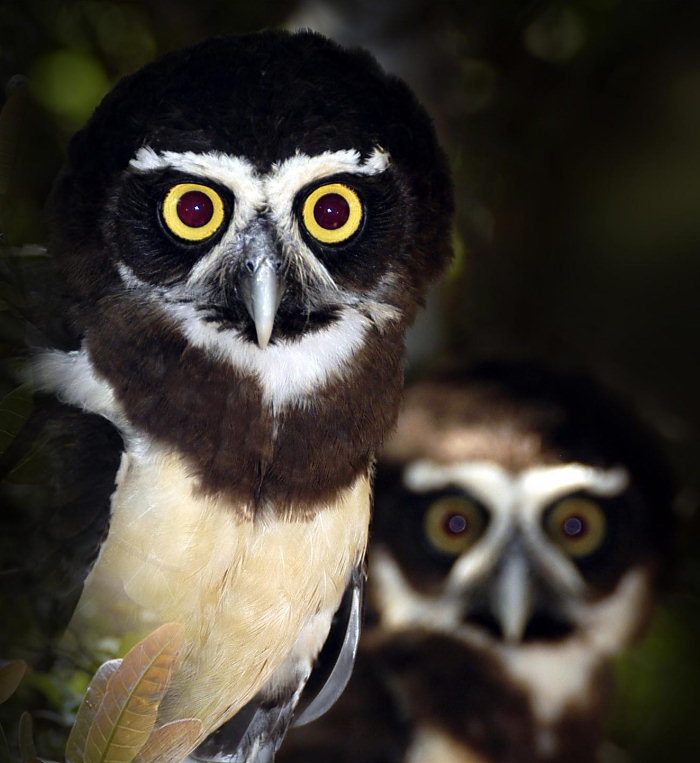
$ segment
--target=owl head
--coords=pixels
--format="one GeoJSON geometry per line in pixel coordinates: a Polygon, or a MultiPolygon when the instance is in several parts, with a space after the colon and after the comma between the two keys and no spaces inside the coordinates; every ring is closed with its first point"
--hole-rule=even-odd
{"type": "Polygon", "coordinates": [[[308,507],[331,499],[366,469],[396,417],[403,378],[404,335],[431,281],[445,266],[450,255],[451,186],[446,162],[429,118],[404,83],[385,73],[367,52],[345,49],[315,33],[266,32],[247,36],[215,38],[169,54],[120,81],[69,145],[67,165],[55,186],[52,251],[67,280],[75,339],[89,365],[82,387],[88,390],[94,377],[105,381],[134,437],[146,435],[185,456],[206,492],[221,493],[249,506],[308,507]]]}
{"type": "Polygon", "coordinates": [[[334,326],[347,342],[361,343],[359,326],[370,324],[378,331],[411,321],[427,285],[448,259],[452,200],[445,159],[437,144],[429,118],[402,82],[384,73],[368,53],[347,50],[315,33],[269,32],[247,36],[214,39],[168,55],[120,81],[71,143],[67,165],[53,194],[55,252],[64,265],[81,304],[78,332],[88,332],[91,324],[101,319],[94,303],[129,295],[161,311],[200,343],[219,347],[221,338],[235,335],[242,345],[267,346],[300,339],[334,326]]]}
{"type": "Polygon", "coordinates": [[[627,407],[587,378],[525,363],[495,362],[422,380],[408,389],[396,432],[386,446],[378,468],[369,578],[374,640],[367,651],[388,675],[414,721],[413,737],[444,732],[451,748],[479,750],[491,761],[590,761],[601,735],[601,715],[607,699],[612,659],[644,631],[665,573],[672,527],[671,482],[656,441],[627,407]]]}

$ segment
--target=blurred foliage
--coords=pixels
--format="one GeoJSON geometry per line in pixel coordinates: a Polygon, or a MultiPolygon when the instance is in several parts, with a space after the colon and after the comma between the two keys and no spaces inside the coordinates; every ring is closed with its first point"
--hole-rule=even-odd
{"type": "MultiPolygon", "coordinates": [[[[56,696],[53,703],[56,707],[72,688],[75,699],[79,696],[83,699],[64,709],[61,719],[69,733],[65,748],[65,763],[131,763],[169,763],[182,760],[191,752],[203,732],[202,722],[198,718],[180,719],[156,726],[158,710],[177,668],[184,639],[184,627],[177,623],[166,623],[133,646],[122,658],[111,660],[100,665],[88,682],[81,671],[68,669],[70,677],[30,672],[30,678],[40,679],[47,687],[53,682],[56,696]]],[[[37,756],[33,716],[27,711],[21,713],[16,735],[11,735],[0,744],[0,760],[13,759],[13,749],[17,749],[23,763],[52,763],[37,756]]],[[[27,667],[21,660],[0,663],[0,705],[13,698],[21,682],[27,667]]],[[[63,758],[62,745],[55,746],[56,758],[63,758]]],[[[42,735],[39,746],[42,752],[49,739],[42,735]]]]}
{"type": "MultiPolygon", "coordinates": [[[[700,357],[698,353],[700,253],[700,4],[695,0],[370,0],[238,0],[145,0],[4,0],[0,5],[0,78],[4,87],[0,125],[0,228],[8,253],[38,254],[27,246],[45,243],[44,212],[51,184],[62,163],[67,142],[112,83],[162,52],[218,33],[235,33],[288,24],[313,26],[351,44],[363,44],[412,84],[434,116],[456,173],[458,257],[447,282],[438,290],[412,340],[414,365],[434,363],[437,349],[447,357],[523,356],[587,369],[633,401],[662,438],[679,483],[677,563],[667,597],[645,641],[619,663],[619,689],[610,720],[610,761],[692,760],[700,753],[700,731],[693,714],[700,701],[700,523],[697,516],[700,408],[700,357]]],[[[17,292],[25,277],[6,261],[11,288],[0,293],[3,358],[21,341],[17,292]]],[[[24,393],[5,383],[2,388],[4,443],[27,412],[24,393]]]]}

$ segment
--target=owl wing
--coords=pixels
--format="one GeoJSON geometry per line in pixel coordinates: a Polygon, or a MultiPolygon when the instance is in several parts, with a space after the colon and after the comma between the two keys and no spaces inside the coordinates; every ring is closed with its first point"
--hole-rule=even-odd
{"type": "Polygon", "coordinates": [[[32,660],[34,651],[45,654],[66,626],[80,595],[83,583],[96,558],[109,526],[110,502],[123,449],[121,437],[115,427],[103,417],[82,412],[51,397],[36,395],[31,402],[33,411],[0,459],[0,489],[4,510],[2,515],[3,609],[13,614],[2,634],[2,654],[15,654],[32,660]]]}
{"type": "Polygon", "coordinates": [[[354,570],[339,607],[334,616],[328,636],[310,674],[304,674],[297,683],[288,686],[273,697],[267,696],[264,689],[193,752],[190,759],[210,763],[271,763],[290,725],[299,726],[311,722],[327,711],[339,697],[350,679],[358,646],[362,613],[364,574],[362,566],[358,565],[354,570]]]}

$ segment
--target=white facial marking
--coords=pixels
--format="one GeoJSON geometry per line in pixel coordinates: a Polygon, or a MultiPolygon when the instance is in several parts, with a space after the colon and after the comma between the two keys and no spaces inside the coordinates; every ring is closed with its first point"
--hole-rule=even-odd
{"type": "Polygon", "coordinates": [[[276,227],[289,255],[302,260],[309,274],[328,286],[334,285],[332,279],[318,259],[309,251],[302,239],[293,206],[297,194],[305,185],[342,173],[354,175],[376,175],[386,170],[390,164],[389,155],[378,146],[364,162],[357,150],[327,151],[315,156],[309,156],[300,152],[281,162],[273,165],[267,174],[258,173],[251,162],[243,157],[231,156],[218,152],[195,153],[166,151],[159,153],[148,147],[141,147],[129,164],[135,170],[143,172],[174,169],[206,181],[213,180],[229,189],[234,195],[234,213],[227,233],[215,248],[194,267],[189,282],[196,281],[212,270],[230,246],[234,238],[262,211],[266,211],[276,227]]]}
{"type": "MultiPolygon", "coordinates": [[[[354,304],[353,296],[339,291],[327,270],[305,243],[294,208],[297,195],[307,185],[341,174],[368,176],[384,172],[390,165],[389,155],[378,146],[364,161],[357,150],[327,151],[315,156],[299,153],[273,165],[267,173],[259,173],[248,159],[215,152],[158,152],[148,147],[141,147],[130,162],[131,169],[141,172],[175,169],[206,182],[212,180],[229,189],[234,197],[234,212],[227,229],[214,247],[192,269],[184,286],[149,288],[151,297],[175,320],[190,341],[210,354],[258,377],[266,402],[274,406],[297,402],[338,375],[360,347],[372,322],[381,327],[399,317],[394,307],[370,299],[366,318],[354,304]],[[234,253],[246,228],[263,213],[275,227],[288,261],[300,279],[315,280],[346,305],[337,321],[327,328],[304,336],[294,342],[278,341],[262,349],[244,340],[233,330],[219,331],[216,325],[201,320],[195,307],[198,287],[219,270],[223,260],[234,253]]],[[[146,285],[124,264],[118,268],[124,285],[131,289],[143,289],[146,285]]]]}
{"type": "Polygon", "coordinates": [[[583,490],[602,497],[613,497],[623,492],[629,484],[629,475],[625,468],[619,467],[604,469],[576,463],[570,463],[552,467],[536,467],[521,473],[519,488],[521,495],[521,529],[530,546],[538,551],[540,563],[572,594],[579,595],[585,588],[585,584],[573,562],[559,552],[557,548],[548,541],[541,521],[542,509],[559,498],[574,492],[583,490]]]}
{"type": "Polygon", "coordinates": [[[363,175],[375,175],[385,171],[390,163],[388,154],[377,146],[364,162],[357,150],[327,151],[315,156],[309,156],[300,152],[281,162],[274,164],[267,174],[259,174],[251,162],[245,158],[216,152],[199,153],[166,151],[159,153],[148,147],[141,147],[129,163],[131,168],[143,172],[174,169],[199,178],[204,182],[211,179],[231,190],[235,200],[230,228],[240,232],[261,210],[267,211],[280,233],[297,239],[297,224],[292,207],[297,194],[306,185],[338,174],[363,175]]]}
{"type": "Polygon", "coordinates": [[[227,188],[233,193],[236,200],[233,223],[239,226],[252,216],[253,212],[263,206],[265,202],[262,184],[252,163],[247,159],[218,152],[209,152],[203,153],[166,151],[159,153],[148,147],[141,147],[130,162],[130,168],[143,172],[149,172],[168,169],[173,169],[201,179],[205,185],[207,181],[213,181],[227,188]]]}
{"type": "Polygon", "coordinates": [[[129,266],[122,262],[118,262],[117,265],[117,271],[124,286],[130,290],[135,290],[137,289],[147,291],[154,288],[148,284],[137,276],[129,266]]]}
{"type": "Polygon", "coordinates": [[[510,674],[528,688],[533,710],[539,721],[544,725],[556,722],[563,713],[573,707],[584,707],[595,698],[599,667],[630,644],[640,624],[640,613],[648,611],[650,584],[647,570],[634,567],[621,578],[615,590],[603,600],[593,603],[580,603],[578,636],[560,643],[527,644],[516,647],[499,647],[497,651],[507,667],[510,674]]]}
{"type": "MultiPolygon", "coordinates": [[[[595,684],[600,665],[629,645],[639,627],[640,613],[648,610],[649,589],[648,570],[633,568],[622,577],[614,592],[599,602],[581,603],[577,618],[579,625],[575,637],[559,642],[537,642],[512,645],[495,641],[461,622],[459,610],[446,597],[423,595],[413,589],[403,575],[396,561],[382,547],[375,547],[371,554],[369,584],[381,616],[382,628],[391,632],[417,627],[451,636],[469,647],[489,649],[504,665],[513,678],[527,688],[536,717],[545,727],[557,721],[563,713],[576,706],[584,707],[595,698],[595,684]]],[[[547,741],[546,735],[540,740],[544,754],[547,741]]]]}
{"type": "Polygon", "coordinates": [[[628,486],[629,476],[623,467],[604,469],[576,463],[534,467],[519,473],[513,473],[492,462],[475,462],[443,465],[428,461],[416,461],[408,466],[404,474],[404,483],[409,489],[419,492],[442,489],[452,485],[460,487],[478,499],[489,509],[491,520],[484,536],[467,554],[457,560],[450,573],[448,587],[460,588],[465,581],[488,573],[493,560],[499,558],[516,523],[529,545],[536,551],[541,564],[570,594],[580,594],[586,586],[575,565],[548,541],[541,526],[542,511],[558,498],[579,490],[585,490],[596,495],[610,497],[620,494],[628,486]]]}
{"type": "Polygon", "coordinates": [[[165,312],[174,318],[188,340],[217,359],[228,363],[241,371],[254,374],[262,386],[264,402],[275,407],[298,402],[340,375],[363,344],[370,321],[356,311],[345,308],[336,322],[323,329],[302,335],[300,339],[292,341],[279,340],[263,349],[241,337],[234,331],[219,332],[215,324],[205,323],[199,320],[195,308],[190,304],[164,305],[165,312]]]}
{"type": "Polygon", "coordinates": [[[413,589],[404,576],[396,560],[382,546],[375,546],[371,552],[369,565],[370,573],[368,580],[381,618],[382,628],[391,631],[398,631],[408,627],[422,626],[433,631],[451,634],[459,628],[461,613],[455,606],[453,600],[447,597],[424,595],[413,589]]]}
{"type": "Polygon", "coordinates": [[[581,489],[605,497],[612,497],[621,493],[629,485],[629,474],[622,468],[603,469],[578,463],[569,463],[560,465],[535,467],[522,472],[520,479],[523,492],[536,497],[536,501],[528,505],[534,509],[534,504],[550,503],[558,497],[581,489]]]}
{"type": "MultiPolygon", "coordinates": [[[[289,158],[274,165],[271,171],[263,180],[267,198],[275,201],[275,208],[279,209],[278,200],[291,201],[301,187],[337,174],[366,175],[375,175],[383,172],[389,167],[389,158],[387,153],[377,147],[364,162],[357,150],[327,151],[315,156],[309,156],[300,152],[289,158]]],[[[291,213],[291,206],[286,210],[291,213]]]]}
{"type": "Polygon", "coordinates": [[[333,280],[323,265],[308,249],[301,235],[297,218],[293,211],[293,205],[297,194],[304,186],[341,173],[348,173],[354,175],[374,175],[385,171],[389,164],[388,154],[377,147],[364,163],[356,150],[328,151],[313,157],[300,153],[273,166],[271,171],[264,179],[265,195],[268,201],[269,214],[279,233],[289,256],[300,258],[306,272],[327,286],[333,286],[333,280]]]}

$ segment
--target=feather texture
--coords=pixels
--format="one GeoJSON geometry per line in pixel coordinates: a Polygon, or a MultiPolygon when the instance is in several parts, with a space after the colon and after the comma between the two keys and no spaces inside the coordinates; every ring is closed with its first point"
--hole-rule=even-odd
{"type": "Polygon", "coordinates": [[[101,639],[112,636],[131,643],[164,622],[181,622],[186,632],[180,667],[160,707],[159,722],[164,723],[184,717],[199,717],[208,733],[229,718],[266,683],[299,639],[310,638],[320,650],[353,568],[363,558],[369,519],[369,479],[362,474],[353,486],[312,518],[280,524],[265,517],[244,521],[222,501],[200,495],[183,459],[160,451],[140,458],[126,454],[114,500],[110,533],[91,572],[67,633],[66,644],[96,650],[101,639]]]}

